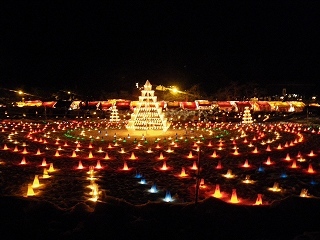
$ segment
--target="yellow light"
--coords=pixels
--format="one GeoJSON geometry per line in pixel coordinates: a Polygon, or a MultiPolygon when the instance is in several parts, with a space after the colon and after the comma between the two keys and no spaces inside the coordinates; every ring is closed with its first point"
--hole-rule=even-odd
{"type": "Polygon", "coordinates": [[[19,96],[20,95],[24,94],[24,92],[20,90],[18,92],[19,96]]]}

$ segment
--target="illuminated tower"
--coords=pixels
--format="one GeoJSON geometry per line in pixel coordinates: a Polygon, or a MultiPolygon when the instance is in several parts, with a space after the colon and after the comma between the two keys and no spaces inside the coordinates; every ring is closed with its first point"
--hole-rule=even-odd
{"type": "Polygon", "coordinates": [[[110,120],[110,122],[114,123],[118,123],[120,121],[119,117],[118,110],[114,104],[111,109],[110,120]]]}
{"type": "Polygon", "coordinates": [[[251,124],[253,122],[249,107],[245,107],[243,115],[242,122],[244,124],[251,124]]]}
{"type": "Polygon", "coordinates": [[[131,113],[131,118],[128,122],[126,128],[131,131],[140,130],[145,130],[143,131],[152,130],[161,130],[165,132],[169,127],[170,124],[168,123],[164,113],[163,113],[156,96],[154,96],[154,90],[152,90],[152,86],[148,80],[147,80],[144,86],[144,88],[141,92],[141,96],[139,96],[139,101],[132,114],[131,113]]]}

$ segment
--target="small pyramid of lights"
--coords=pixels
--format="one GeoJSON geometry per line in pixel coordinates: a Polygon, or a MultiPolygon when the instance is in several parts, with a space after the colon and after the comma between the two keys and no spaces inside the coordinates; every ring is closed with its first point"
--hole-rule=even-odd
{"type": "Polygon", "coordinates": [[[118,110],[115,104],[113,104],[111,109],[110,120],[111,123],[118,123],[120,120],[118,110]]]}
{"type": "Polygon", "coordinates": [[[249,124],[253,123],[252,117],[250,111],[249,107],[247,106],[246,106],[243,113],[242,122],[244,124],[249,124]]]}
{"type": "Polygon", "coordinates": [[[157,101],[157,96],[154,96],[154,90],[152,90],[152,86],[148,80],[147,80],[144,86],[144,88],[141,92],[141,96],[139,96],[139,101],[132,114],[131,113],[131,118],[128,122],[126,127],[129,131],[142,130],[158,130],[167,131],[170,125],[165,117],[165,115],[162,111],[162,109],[157,101]]]}

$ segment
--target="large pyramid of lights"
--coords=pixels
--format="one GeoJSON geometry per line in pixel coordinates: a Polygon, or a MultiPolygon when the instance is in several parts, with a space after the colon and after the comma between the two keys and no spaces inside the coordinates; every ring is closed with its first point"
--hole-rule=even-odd
{"type": "Polygon", "coordinates": [[[141,92],[141,96],[139,96],[139,101],[132,114],[131,113],[131,118],[128,122],[126,127],[129,131],[144,130],[144,131],[149,130],[161,130],[165,132],[169,127],[170,124],[168,123],[164,113],[163,114],[162,109],[159,105],[159,102],[157,102],[157,96],[154,96],[154,90],[152,90],[152,86],[148,80],[147,80],[144,86],[144,88],[141,92]]]}
{"type": "Polygon", "coordinates": [[[249,124],[253,123],[252,117],[250,111],[249,107],[245,107],[243,115],[242,122],[244,124],[249,124]]]}

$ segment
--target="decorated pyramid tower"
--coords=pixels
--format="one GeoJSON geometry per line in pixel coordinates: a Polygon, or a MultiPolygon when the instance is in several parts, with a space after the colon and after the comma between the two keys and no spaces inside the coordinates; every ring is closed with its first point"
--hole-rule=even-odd
{"type": "Polygon", "coordinates": [[[120,120],[118,112],[118,110],[114,104],[111,109],[110,120],[111,123],[118,123],[120,120]]]}
{"type": "Polygon", "coordinates": [[[253,122],[249,107],[245,107],[243,115],[242,122],[244,124],[251,124],[253,122]]]}
{"type": "Polygon", "coordinates": [[[164,113],[163,113],[156,96],[154,96],[154,90],[152,90],[152,86],[148,80],[147,80],[144,86],[144,88],[141,92],[141,96],[139,96],[139,101],[132,114],[131,113],[131,118],[128,122],[126,127],[129,131],[142,130],[146,131],[147,130],[161,130],[165,132],[169,128],[170,124],[168,123],[164,113]]]}

